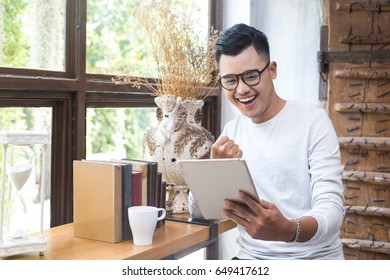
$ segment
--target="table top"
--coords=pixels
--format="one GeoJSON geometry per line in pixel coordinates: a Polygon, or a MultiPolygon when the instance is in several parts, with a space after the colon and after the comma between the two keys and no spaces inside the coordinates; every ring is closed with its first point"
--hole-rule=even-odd
{"type": "MultiPolygon", "coordinates": [[[[133,244],[131,240],[117,243],[111,243],[75,237],[74,236],[72,223],[48,229],[44,233],[47,240],[47,251],[41,256],[37,253],[31,253],[7,257],[2,259],[18,259],[25,260],[29,259],[38,260],[121,260],[131,259],[142,260],[160,259],[202,243],[210,239],[210,228],[209,226],[166,220],[165,224],[156,229],[153,239],[153,244],[146,246],[138,246],[133,244]]],[[[217,221],[219,234],[235,226],[233,222],[229,220],[217,221]]]]}

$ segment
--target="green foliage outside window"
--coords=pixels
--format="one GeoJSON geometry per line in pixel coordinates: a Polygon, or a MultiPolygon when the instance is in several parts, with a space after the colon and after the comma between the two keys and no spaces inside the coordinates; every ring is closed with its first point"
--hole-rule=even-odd
{"type": "Polygon", "coordinates": [[[131,1],[121,0],[114,0],[110,1],[88,1],[87,12],[87,72],[92,73],[124,73],[128,71],[130,65],[136,63],[139,67],[143,67],[147,64],[143,61],[146,56],[145,49],[145,35],[140,31],[140,27],[134,18],[133,14],[142,1],[140,0],[131,1]]]}
{"type": "Polygon", "coordinates": [[[115,157],[122,157],[138,159],[142,158],[142,145],[144,133],[153,126],[157,122],[154,108],[107,108],[103,109],[87,109],[87,158],[94,157],[101,159],[107,159],[108,156],[115,157]]]}
{"type": "MultiPolygon", "coordinates": [[[[87,1],[87,72],[91,73],[118,74],[132,74],[141,75],[145,77],[153,77],[154,62],[151,54],[152,50],[149,46],[149,40],[142,22],[137,16],[142,11],[143,7],[147,7],[145,0],[134,0],[130,1],[126,0],[95,1],[87,1]]],[[[208,0],[161,0],[164,2],[168,2],[174,12],[191,14],[195,19],[199,19],[197,26],[200,32],[208,33],[208,0]]]]}
{"type": "Polygon", "coordinates": [[[19,67],[22,65],[27,65],[29,56],[29,49],[28,38],[22,29],[22,23],[23,17],[26,11],[27,0],[0,0],[0,66],[3,65],[10,67],[19,67]]]}

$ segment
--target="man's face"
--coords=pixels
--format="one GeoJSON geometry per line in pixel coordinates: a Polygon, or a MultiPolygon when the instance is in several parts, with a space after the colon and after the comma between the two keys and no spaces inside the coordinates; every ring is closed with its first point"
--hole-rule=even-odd
{"type": "Polygon", "coordinates": [[[274,88],[272,80],[276,78],[276,63],[272,62],[267,68],[266,66],[268,62],[264,57],[258,55],[253,46],[250,46],[238,55],[234,56],[222,55],[219,64],[220,75],[224,76],[229,74],[233,74],[237,75],[249,70],[256,69],[260,71],[266,68],[261,75],[260,81],[257,85],[249,86],[243,82],[242,77],[239,78],[237,89],[231,90],[223,89],[226,97],[241,113],[250,118],[251,118],[254,123],[260,123],[268,120],[274,116],[273,103],[277,97],[274,88]]]}

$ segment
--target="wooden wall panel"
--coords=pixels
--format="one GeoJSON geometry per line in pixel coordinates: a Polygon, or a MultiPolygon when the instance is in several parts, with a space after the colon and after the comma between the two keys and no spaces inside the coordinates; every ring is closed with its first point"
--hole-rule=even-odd
{"type": "Polygon", "coordinates": [[[330,12],[331,22],[329,28],[332,38],[329,47],[334,51],[343,51],[350,50],[354,51],[363,50],[376,50],[385,48],[389,48],[390,40],[389,36],[390,32],[390,6],[389,2],[385,0],[381,1],[356,1],[336,0],[330,2],[330,12]]]}
{"type": "Polygon", "coordinates": [[[329,59],[325,63],[327,70],[328,104],[328,112],[339,138],[342,162],[345,168],[343,178],[346,214],[341,233],[344,246],[344,254],[347,259],[390,259],[390,1],[369,1],[329,0],[328,13],[328,50],[321,54],[321,58],[329,59]]]}
{"type": "Polygon", "coordinates": [[[370,240],[382,241],[390,242],[390,228],[385,217],[372,217],[371,219],[372,223],[368,224],[367,225],[367,221],[363,215],[357,215],[346,213],[345,221],[342,228],[342,232],[345,238],[364,240],[370,240]]]}
{"type": "MultiPolygon", "coordinates": [[[[353,171],[370,172],[374,172],[383,173],[381,176],[390,178],[387,173],[390,172],[390,151],[386,151],[359,149],[349,149],[341,148],[341,159],[344,166],[345,171],[353,171]]],[[[390,187],[389,190],[390,193],[390,187]]]]}

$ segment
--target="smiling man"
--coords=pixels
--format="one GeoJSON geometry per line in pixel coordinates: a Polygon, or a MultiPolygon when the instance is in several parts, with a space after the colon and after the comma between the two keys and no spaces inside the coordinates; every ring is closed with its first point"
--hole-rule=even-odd
{"type": "MultiPolygon", "coordinates": [[[[344,259],[340,237],[340,229],[344,215],[343,200],[343,190],[341,178],[342,170],[338,141],[332,124],[325,111],[311,104],[288,100],[284,100],[277,95],[273,82],[277,75],[277,63],[271,60],[267,37],[260,31],[244,24],[237,24],[225,31],[217,41],[215,57],[220,71],[220,83],[226,97],[242,114],[226,124],[221,135],[212,146],[211,158],[245,158],[261,201],[257,202],[243,192],[236,194],[245,202],[245,206],[226,199],[224,214],[238,224],[239,236],[237,240],[239,247],[236,258],[243,259],[344,259]]],[[[190,212],[193,217],[199,218],[203,217],[194,198],[190,193],[190,212]]]]}

